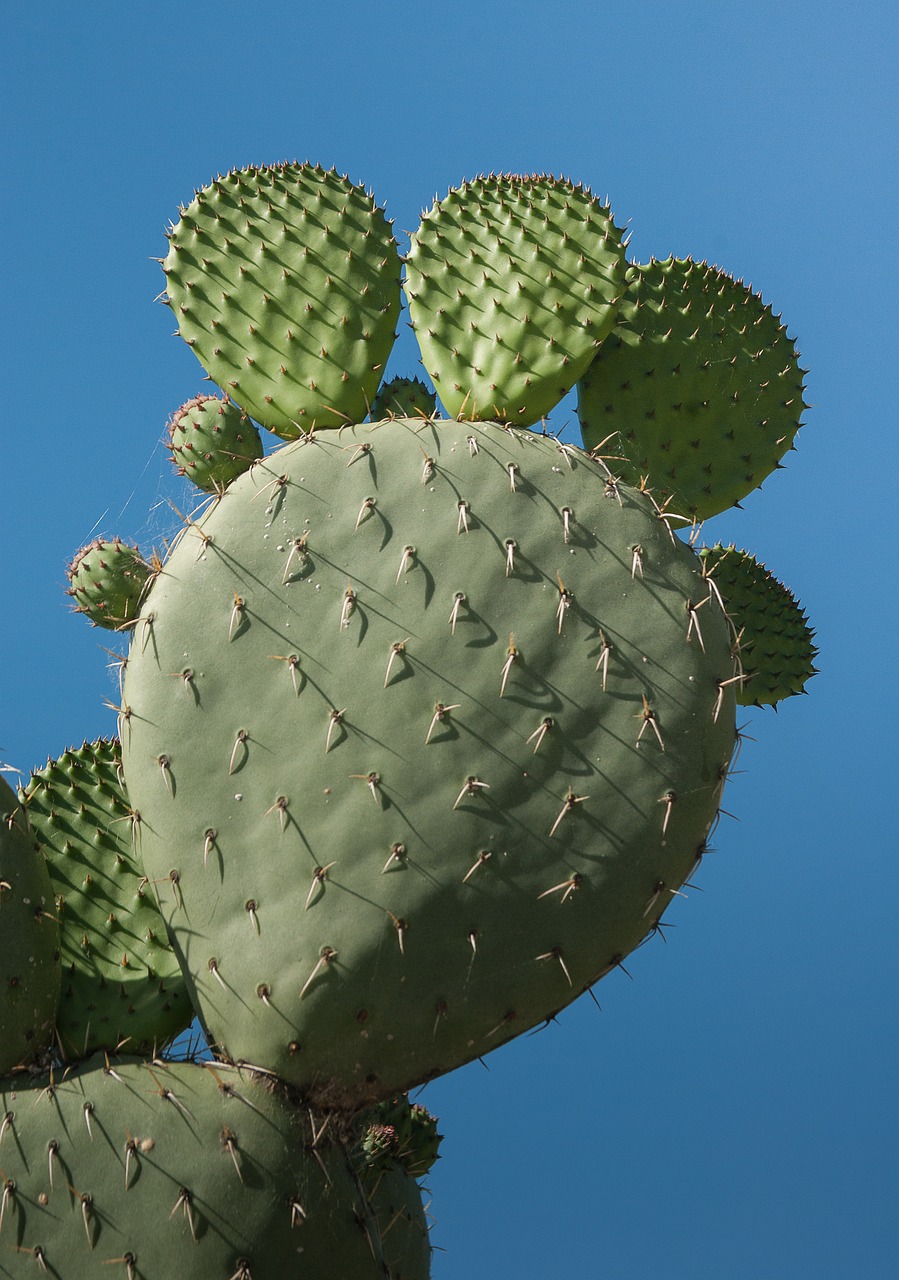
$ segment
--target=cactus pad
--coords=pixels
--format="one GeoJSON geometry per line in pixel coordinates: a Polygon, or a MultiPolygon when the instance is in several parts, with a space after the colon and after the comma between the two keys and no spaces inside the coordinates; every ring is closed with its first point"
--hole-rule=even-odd
{"type": "Polygon", "coordinates": [[[153,572],[136,547],[129,546],[117,538],[113,540],[96,539],[78,552],[66,571],[70,585],[68,593],[75,600],[75,611],[82,613],[95,625],[111,630],[118,630],[131,624],[137,615],[139,601],[153,572]]]}
{"type": "Polygon", "coordinates": [[[601,447],[618,474],[631,485],[647,478],[658,500],[671,498],[670,510],[705,520],[740,501],[772,472],[793,443],[804,408],[803,379],[792,340],[772,310],[740,282],[701,262],[669,259],[631,268],[617,324],[578,386],[578,412],[587,449],[601,447]]]}
{"type": "Polygon", "coordinates": [[[58,923],[53,912],[53,895],[48,872],[42,858],[34,852],[28,824],[21,805],[7,783],[0,776],[0,929],[3,935],[0,950],[0,1075],[36,1060],[50,1045],[59,996],[61,976],[58,923]]]}
{"type": "Polygon", "coordinates": [[[371,417],[373,421],[388,417],[433,417],[436,409],[436,397],[420,379],[416,378],[395,377],[381,386],[371,408],[371,417]]]}
{"type": "Polygon", "coordinates": [[[140,857],[138,822],[128,803],[121,780],[121,752],[117,741],[100,741],[68,751],[33,775],[23,797],[38,849],[46,858],[60,919],[63,978],[57,1025],[59,1043],[67,1060],[85,1057],[99,1049],[115,1050],[121,1043],[130,1054],[160,1049],[191,1023],[193,1012],[182,976],[140,857]]]}
{"type": "Polygon", "coordinates": [[[737,700],[742,705],[773,705],[790,696],[804,692],[806,683],[816,672],[814,661],[817,655],[813,632],[801,607],[792,593],[749,553],[719,544],[700,552],[708,578],[721,597],[739,642],[744,679],[738,685],[737,700]]]}
{"type": "Polygon", "coordinates": [[[307,164],[285,164],[231,171],[198,192],[170,234],[169,252],[164,262],[167,296],[182,335],[211,377],[225,393],[264,426],[285,437],[365,419],[391,349],[399,311],[401,267],[398,248],[382,211],[365,191],[334,171],[307,164]]]}
{"type": "Polygon", "coordinates": [[[55,1079],[39,1079],[22,1086],[0,1081],[0,1161],[3,1189],[0,1240],[0,1277],[47,1274],[67,1280],[108,1276],[127,1280],[266,1280],[299,1274],[310,1279],[385,1280],[377,1225],[342,1144],[291,1102],[283,1089],[226,1067],[93,1059],[55,1079]]]}
{"type": "Polygon", "coordinates": [[[168,447],[177,470],[203,490],[214,492],[224,487],[251,466],[264,452],[259,432],[246,413],[228,400],[213,396],[200,395],[185,403],[173,416],[168,426],[169,436],[168,447]]]}
{"type": "Polygon", "coordinates": [[[531,425],[550,412],[584,373],[614,322],[617,300],[624,287],[625,262],[621,231],[615,226],[609,210],[581,186],[544,176],[493,175],[464,183],[425,213],[407,259],[405,286],[410,314],[426,367],[450,415],[531,425]]]}
{"type": "Polygon", "coordinates": [[[338,1105],[374,1101],[484,1053],[572,1001],[640,942],[690,871],[715,816],[735,739],[730,633],[691,549],[677,539],[645,496],[608,482],[600,462],[534,433],[466,423],[393,420],[289,445],[239,479],[177,546],[154,584],[126,669],[122,752],[131,804],[141,813],[141,846],[204,1025],[221,1054],[260,1065],[338,1105]]]}

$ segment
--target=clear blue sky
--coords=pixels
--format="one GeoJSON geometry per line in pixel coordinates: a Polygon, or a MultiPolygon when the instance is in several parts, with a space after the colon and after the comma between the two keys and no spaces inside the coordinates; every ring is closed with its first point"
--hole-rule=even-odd
{"type": "MultiPolygon", "coordinates": [[[[399,228],[412,228],[434,194],[481,170],[552,171],[591,184],[632,229],[632,256],[692,255],[717,262],[760,289],[799,339],[813,408],[786,468],[706,533],[748,547],[801,596],[819,633],[821,675],[779,712],[746,712],[747,741],[711,856],[702,866],[698,890],[672,907],[667,945],[656,939],[597,989],[547,1029],[428,1087],[423,1099],[443,1120],[444,1155],[431,1178],[435,1280],[782,1280],[893,1279],[899,1254],[895,874],[896,864],[896,406],[897,10],[894,3],[668,2],[482,3],[247,3],[109,4],[78,6],[53,2],[9,12],[2,29],[3,500],[0,504],[0,758],[26,769],[80,739],[114,731],[115,688],[99,634],[69,614],[63,591],[66,560],[96,532],[161,546],[182,493],[159,442],[168,414],[201,389],[201,371],[155,298],[166,220],[219,169],[287,158],[321,160],[372,186],[399,228]]],[[[415,373],[416,351],[405,335],[390,365],[395,372],[415,373]]],[[[574,417],[570,404],[555,413],[558,427],[574,417]]]]}

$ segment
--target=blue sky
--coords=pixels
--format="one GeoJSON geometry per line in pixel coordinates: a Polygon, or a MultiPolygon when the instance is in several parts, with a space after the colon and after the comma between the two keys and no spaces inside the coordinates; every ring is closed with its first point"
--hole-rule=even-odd
{"type": "MultiPolygon", "coordinates": [[[[288,158],[320,160],[371,186],[400,228],[412,229],[433,195],[482,170],[551,171],[591,184],[630,228],[632,257],[691,255],[716,262],[762,291],[798,339],[813,405],[787,467],[705,533],[748,547],[800,596],[818,632],[820,676],[778,712],[747,711],[740,769],[697,890],[671,908],[667,945],[656,938],[596,989],[602,1010],[582,999],[552,1026],[428,1087],[422,1099],[442,1120],[445,1153],[431,1177],[435,1280],[584,1280],[665,1276],[665,1280],[893,1277],[897,1252],[896,934],[891,888],[899,848],[894,821],[896,568],[894,472],[896,411],[897,8],[891,4],[748,3],[455,3],[439,9],[406,3],[246,4],[114,5],[102,1],[78,8],[51,2],[6,17],[2,57],[4,353],[0,758],[26,770],[83,738],[113,732],[115,688],[101,636],[67,611],[65,563],[91,535],[119,533],[149,550],[173,532],[171,506],[183,493],[159,442],[169,413],[202,388],[200,369],[155,298],[167,219],[220,169],[288,158]]],[[[414,374],[418,355],[405,329],[390,369],[414,374]]],[[[554,426],[574,422],[569,403],[554,413],[554,426]]]]}

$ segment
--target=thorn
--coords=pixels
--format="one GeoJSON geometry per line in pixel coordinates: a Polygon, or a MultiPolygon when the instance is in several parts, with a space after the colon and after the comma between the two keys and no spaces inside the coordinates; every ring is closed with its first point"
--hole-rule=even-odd
{"type": "Polygon", "coordinates": [[[90,1102],[86,1102],[83,1107],[83,1114],[85,1122],[89,1135],[90,1140],[93,1141],[93,1138],[91,1122],[91,1116],[93,1113],[93,1104],[90,1102]]]}
{"type": "Polygon", "coordinates": [[[257,936],[260,935],[260,926],[257,913],[258,907],[256,900],[251,898],[245,904],[245,910],[249,916],[257,936]]]}
{"type": "Polygon", "coordinates": [[[638,744],[646,730],[647,724],[651,726],[656,736],[662,751],[665,750],[656,714],[650,707],[645,695],[642,696],[643,706],[643,711],[637,715],[642,719],[642,724],[637,739],[638,744]]]}
{"type": "Polygon", "coordinates": [[[466,600],[466,595],[462,592],[456,592],[454,596],[454,602],[452,610],[448,620],[451,627],[451,634],[454,634],[457,620],[461,609],[466,600]]]}
{"type": "Polygon", "coordinates": [[[467,441],[470,457],[472,457],[479,453],[479,448],[477,440],[474,436],[468,436],[467,441]]]}
{"type": "Polygon", "coordinates": [[[355,608],[357,597],[351,586],[349,579],[345,593],[341,612],[339,630],[348,629],[350,619],[355,608]]]}
{"type": "Polygon", "coordinates": [[[224,1127],[221,1135],[223,1144],[229,1152],[237,1174],[242,1184],[244,1181],[237,1154],[237,1141],[236,1136],[229,1128],[224,1127]]]}
{"type": "Polygon", "coordinates": [[[662,830],[663,835],[666,833],[672,810],[677,799],[677,794],[672,790],[670,790],[657,802],[666,805],[662,830]]]}
{"type": "Polygon", "coordinates": [[[338,953],[333,949],[328,946],[321,947],[319,958],[310,975],[300,992],[300,999],[302,1000],[318,974],[335,959],[338,953]]]}
{"type": "Polygon", "coordinates": [[[396,917],[393,913],[388,910],[387,913],[390,917],[396,930],[400,952],[404,955],[404,936],[408,926],[406,921],[396,917]]]}
{"type": "Polygon", "coordinates": [[[330,748],[333,731],[337,726],[342,724],[346,708],[339,710],[332,709],[329,713],[329,717],[328,730],[326,740],[325,753],[327,754],[330,748]]]}
{"type": "Polygon", "coordinates": [[[408,545],[404,547],[400,563],[394,584],[398,584],[402,576],[410,567],[415,555],[415,547],[408,545]]]}
{"type": "Polygon", "coordinates": [[[643,568],[643,549],[639,544],[632,547],[632,561],[631,576],[634,581],[637,571],[642,579],[644,575],[643,568]]]}
{"type": "Polygon", "coordinates": [[[724,693],[726,687],[734,683],[740,683],[744,682],[746,678],[743,674],[740,674],[725,680],[719,680],[716,682],[718,693],[713,713],[713,723],[716,723],[723,703],[724,693]]]}
{"type": "Polygon", "coordinates": [[[392,643],[390,647],[390,653],[383,687],[386,688],[388,684],[392,667],[395,660],[405,654],[405,647],[410,637],[406,637],[404,640],[392,643]]]}
{"type": "Polygon", "coordinates": [[[599,636],[602,646],[599,658],[596,665],[595,670],[598,671],[602,668],[602,677],[601,688],[604,693],[606,690],[609,657],[612,650],[612,646],[605,636],[600,627],[599,636]]]}
{"type": "Polygon", "coordinates": [[[575,872],[566,880],[539,894],[537,899],[539,900],[552,894],[559,891],[563,891],[561,900],[560,901],[564,903],[568,897],[580,887],[583,881],[583,878],[580,873],[575,872]]]}
{"type": "Polygon", "coordinates": [[[478,855],[475,861],[462,879],[462,883],[466,883],[476,870],[485,865],[492,855],[492,851],[488,850],[482,850],[478,855]]]}
{"type": "Polygon", "coordinates": [[[271,659],[286,662],[287,664],[295,695],[299,697],[300,691],[300,687],[298,673],[300,664],[298,655],[294,654],[288,655],[268,655],[271,659]]]}
{"type": "Polygon", "coordinates": [[[536,957],[537,960],[558,959],[570,987],[572,983],[570,974],[564,960],[561,948],[557,946],[553,948],[548,952],[542,954],[536,957]]]}
{"type": "Polygon", "coordinates": [[[246,744],[249,738],[249,732],[243,729],[238,731],[232,751],[229,764],[228,775],[232,775],[234,771],[239,749],[246,744]]]}
{"type": "Polygon", "coordinates": [[[552,838],[565,816],[574,811],[576,805],[582,803],[591,797],[587,796],[576,796],[569,785],[567,794],[561,810],[548,835],[552,838]]]}
{"type": "Polygon", "coordinates": [[[236,593],[234,593],[234,605],[230,616],[228,636],[228,640],[231,640],[236,628],[239,627],[241,616],[245,608],[245,601],[236,593]]]}
{"type": "Polygon", "coordinates": [[[376,500],[372,497],[366,497],[362,503],[354,526],[354,532],[358,529],[363,521],[373,512],[376,507],[376,500]]]}
{"type": "Polygon", "coordinates": [[[566,506],[562,508],[561,512],[563,524],[563,540],[566,545],[570,543],[570,525],[573,515],[571,508],[566,506]]]}
{"type": "Polygon", "coordinates": [[[304,534],[302,537],[291,540],[291,549],[286,563],[281,585],[285,585],[290,577],[291,565],[295,557],[298,560],[300,569],[305,564],[308,558],[307,543],[308,534],[304,534]]]}
{"type": "Polygon", "coordinates": [[[273,805],[266,810],[264,816],[268,816],[277,811],[279,814],[280,827],[282,834],[286,828],[288,817],[287,811],[289,802],[287,797],[282,795],[277,798],[273,805]]]}
{"type": "Polygon", "coordinates": [[[514,571],[514,556],[517,545],[513,539],[506,539],[505,545],[506,551],[506,563],[505,576],[510,576],[514,571]]]}
{"type": "Polygon", "coordinates": [[[500,698],[504,696],[505,691],[510,672],[513,664],[519,658],[519,652],[514,643],[514,636],[510,633],[509,645],[507,651],[507,657],[502,669],[501,678],[500,698]]]}
{"type": "Polygon", "coordinates": [[[172,1217],[179,1208],[182,1208],[188,1220],[193,1241],[197,1244],[197,1238],[191,1203],[192,1199],[191,1194],[187,1189],[182,1187],[180,1190],[179,1195],[169,1216],[172,1217]]]}
{"type": "Polygon", "coordinates": [[[421,483],[424,484],[432,477],[436,466],[434,459],[428,456],[424,449],[420,446],[424,459],[421,477],[421,483]]]}
{"type": "Polygon", "coordinates": [[[468,518],[470,509],[469,503],[462,498],[457,504],[458,508],[457,534],[465,533],[469,533],[469,522],[468,518]]]}
{"type": "Polygon", "coordinates": [[[567,611],[570,607],[573,600],[573,596],[564,585],[558,573],[557,574],[557,580],[559,588],[559,602],[557,610],[557,615],[558,629],[557,634],[561,635],[564,618],[567,611]]]}
{"type": "Polygon", "coordinates": [[[485,783],[474,776],[469,776],[452,806],[453,810],[457,808],[465,796],[475,795],[479,789],[489,789],[489,784],[485,783]]]}
{"type": "Polygon", "coordinates": [[[442,722],[448,713],[461,707],[461,704],[455,704],[447,705],[437,702],[435,705],[435,710],[425,740],[425,746],[429,743],[434,729],[438,723],[442,722]]]}
{"type": "Polygon", "coordinates": [[[163,754],[156,758],[156,762],[160,767],[165,785],[170,797],[174,798],[174,786],[170,768],[170,761],[167,755],[163,754]]]}
{"type": "Polygon", "coordinates": [[[402,862],[406,855],[406,846],[401,843],[396,843],[391,846],[390,854],[382,869],[381,875],[385,873],[393,862],[402,862]]]}
{"type": "MultiPolygon", "coordinates": [[[[358,458],[366,456],[371,450],[372,446],[370,442],[364,442],[358,445],[346,465],[350,467],[358,458]]],[[[353,446],[345,446],[348,448],[353,446]]]]}
{"type": "Polygon", "coordinates": [[[554,721],[552,717],[545,717],[537,728],[526,740],[527,745],[535,739],[534,754],[537,752],[545,736],[554,726],[554,721]]]}
{"type": "Polygon", "coordinates": [[[297,1225],[302,1226],[306,1219],[307,1215],[305,1210],[299,1201],[296,1197],[291,1197],[288,1202],[291,1216],[291,1230],[297,1225]]]}
{"type": "Polygon", "coordinates": [[[227,986],[221,976],[220,973],[217,959],[214,957],[208,961],[208,969],[212,974],[223,990],[227,991],[227,986]]]}
{"type": "Polygon", "coordinates": [[[361,774],[349,775],[349,777],[365,781],[375,801],[379,808],[383,807],[381,800],[378,794],[378,790],[380,783],[380,775],[374,771],[367,774],[361,774]]]}
{"type": "Polygon", "coordinates": [[[512,492],[516,492],[516,478],[519,473],[519,467],[514,463],[509,463],[507,469],[510,481],[510,487],[512,492]]]}

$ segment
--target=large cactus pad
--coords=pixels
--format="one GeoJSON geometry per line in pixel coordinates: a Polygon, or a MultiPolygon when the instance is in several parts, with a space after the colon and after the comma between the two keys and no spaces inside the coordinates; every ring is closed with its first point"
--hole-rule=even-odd
{"type": "Polygon", "coordinates": [[[0,1166],[2,1173],[0,1276],[16,1278],[46,1274],[66,1280],[106,1277],[127,1280],[272,1280],[297,1274],[312,1280],[386,1280],[378,1229],[370,1203],[349,1163],[347,1149],[281,1091],[245,1072],[187,1064],[101,1060],[93,1059],[61,1077],[40,1079],[21,1085],[0,1081],[0,1166]]]}
{"type": "Polygon", "coordinates": [[[639,943],[689,872],[714,818],[735,738],[730,632],[693,551],[677,539],[646,497],[608,482],[601,464],[549,438],[495,426],[397,420],[287,446],[240,478],[178,545],[155,584],[128,662],[122,718],[125,780],[141,822],[142,849],[206,1027],[221,1053],[264,1066],[326,1098],[352,1104],[394,1092],[488,1051],[568,1003],[639,943]]]}

